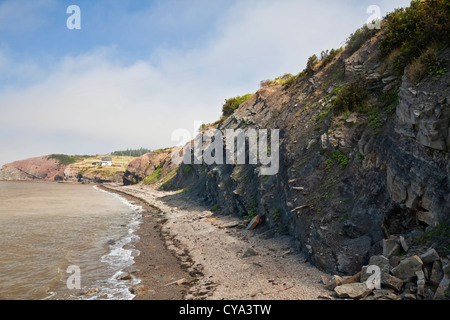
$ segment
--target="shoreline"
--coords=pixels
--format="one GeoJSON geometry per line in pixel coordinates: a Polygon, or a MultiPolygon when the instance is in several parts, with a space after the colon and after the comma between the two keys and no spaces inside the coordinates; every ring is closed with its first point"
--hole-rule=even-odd
{"type": "Polygon", "coordinates": [[[144,288],[139,288],[134,300],[258,300],[315,300],[332,299],[331,293],[321,282],[321,277],[328,275],[309,263],[302,254],[296,251],[291,237],[277,235],[263,225],[251,231],[246,229],[244,220],[235,216],[216,215],[203,206],[179,192],[169,191],[159,191],[147,186],[125,186],[114,184],[100,184],[99,187],[107,191],[117,193],[138,205],[142,206],[144,210],[141,224],[136,233],[140,238],[134,247],[141,252],[127,272],[140,279],[144,288]]]}
{"type": "Polygon", "coordinates": [[[131,276],[140,280],[140,283],[130,288],[134,296],[133,300],[182,300],[186,294],[189,284],[194,280],[189,274],[175,255],[167,249],[164,236],[161,230],[162,225],[164,222],[159,209],[149,204],[145,201],[128,193],[99,184],[98,188],[108,192],[115,193],[126,199],[133,204],[143,208],[141,222],[135,233],[140,239],[132,245],[141,253],[134,260],[134,264],[122,271],[131,276]],[[180,285],[170,283],[182,279],[186,280],[180,285]]]}

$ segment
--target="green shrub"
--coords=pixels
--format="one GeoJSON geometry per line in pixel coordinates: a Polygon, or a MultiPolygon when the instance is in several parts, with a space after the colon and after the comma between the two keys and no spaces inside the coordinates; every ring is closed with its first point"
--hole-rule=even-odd
{"type": "Polygon", "coordinates": [[[68,165],[76,162],[78,158],[78,156],[73,156],[62,154],[53,154],[49,156],[48,159],[54,159],[58,161],[60,165],[68,165]]]}
{"type": "Polygon", "coordinates": [[[338,115],[344,112],[367,112],[367,106],[368,90],[367,92],[364,82],[357,80],[344,87],[339,87],[334,90],[334,92],[336,95],[332,100],[331,105],[337,116],[338,115]]]}
{"type": "Polygon", "coordinates": [[[285,73],[285,74],[272,80],[262,80],[260,83],[260,87],[263,88],[273,85],[282,85],[287,88],[294,84],[297,79],[305,74],[304,70],[303,72],[300,73],[296,75],[293,75],[289,73],[285,73]]]}
{"type": "Polygon", "coordinates": [[[426,71],[428,75],[433,76],[438,76],[438,77],[444,74],[447,70],[444,61],[440,61],[437,56],[437,52],[438,50],[435,46],[430,46],[420,57],[421,62],[426,66],[426,71]]]}
{"type": "Polygon", "coordinates": [[[328,50],[324,51],[322,51],[321,56],[321,67],[323,67],[329,64],[343,49],[342,46],[341,48],[328,50]]]}
{"type": "Polygon", "coordinates": [[[308,58],[307,65],[305,70],[308,75],[310,75],[314,74],[314,68],[319,61],[318,57],[315,54],[308,58]]]}
{"type": "Polygon", "coordinates": [[[183,173],[184,175],[188,175],[192,173],[194,171],[193,167],[189,165],[185,165],[183,168],[183,173]]]}
{"type": "Polygon", "coordinates": [[[289,78],[285,80],[283,85],[286,87],[289,87],[293,85],[298,78],[302,76],[302,73],[299,73],[299,74],[292,76],[289,78]]]}
{"type": "Polygon", "coordinates": [[[388,111],[389,114],[394,114],[398,105],[399,105],[399,91],[397,90],[392,90],[390,91],[382,94],[381,99],[384,109],[388,111]]]}
{"type": "Polygon", "coordinates": [[[336,151],[332,153],[331,157],[325,160],[326,167],[325,170],[331,170],[331,168],[335,160],[337,162],[342,170],[345,169],[349,162],[348,158],[341,152],[340,151],[336,151]]]}
{"type": "Polygon", "coordinates": [[[226,100],[224,106],[223,104],[222,110],[223,116],[227,117],[231,115],[239,106],[250,98],[253,94],[247,94],[247,95],[231,98],[226,100]]]}
{"type": "Polygon", "coordinates": [[[437,251],[442,253],[446,255],[450,253],[450,227],[446,223],[442,223],[428,231],[426,231],[418,235],[413,239],[413,243],[416,244],[423,245],[427,244],[434,243],[438,244],[437,251]]]}
{"type": "Polygon", "coordinates": [[[270,86],[273,82],[272,80],[268,79],[260,81],[260,88],[264,88],[270,86]]]}
{"type": "Polygon", "coordinates": [[[256,208],[252,208],[247,210],[248,215],[244,216],[245,219],[249,219],[250,220],[254,218],[257,214],[257,210],[256,208]]]}
{"type": "Polygon", "coordinates": [[[276,208],[272,211],[272,212],[271,216],[274,222],[276,222],[281,218],[281,214],[280,209],[276,208]]]}
{"type": "Polygon", "coordinates": [[[332,153],[332,158],[336,160],[340,166],[341,169],[345,169],[345,168],[349,162],[348,158],[341,152],[340,151],[336,151],[332,153]]]}
{"type": "Polygon", "coordinates": [[[430,43],[435,43],[444,44],[450,42],[450,4],[448,0],[428,0],[424,1],[418,0],[413,0],[408,8],[404,9],[398,9],[393,12],[388,14],[384,20],[386,30],[384,38],[380,41],[380,48],[382,57],[386,57],[396,49],[399,49],[399,53],[394,59],[394,68],[400,75],[403,74],[404,68],[416,58],[421,56],[422,52],[426,50],[430,43]]]}
{"type": "Polygon", "coordinates": [[[122,156],[127,156],[138,157],[143,155],[144,154],[149,152],[150,150],[146,148],[141,148],[139,149],[130,149],[118,151],[111,152],[111,155],[122,156]]]}
{"type": "Polygon", "coordinates": [[[315,116],[313,117],[316,121],[317,124],[321,124],[324,120],[325,118],[329,116],[329,111],[322,111],[324,112],[320,112],[315,116]]]}
{"type": "Polygon", "coordinates": [[[352,34],[350,36],[347,40],[347,42],[346,49],[349,54],[352,54],[362,47],[361,46],[367,41],[367,40],[371,38],[377,33],[377,29],[369,29],[366,24],[364,26],[358,29],[352,34]]]}

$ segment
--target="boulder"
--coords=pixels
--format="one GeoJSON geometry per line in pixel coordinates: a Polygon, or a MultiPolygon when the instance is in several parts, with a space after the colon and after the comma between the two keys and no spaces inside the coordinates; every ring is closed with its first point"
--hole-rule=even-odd
{"type": "Polygon", "coordinates": [[[434,296],[434,300],[442,300],[447,298],[448,289],[450,284],[450,279],[445,276],[444,277],[441,281],[436,291],[434,296]]]}
{"type": "Polygon", "coordinates": [[[118,276],[118,280],[124,281],[129,280],[133,279],[132,278],[132,277],[129,273],[125,272],[124,272],[118,276]]]}
{"type": "Polygon", "coordinates": [[[442,269],[444,273],[445,276],[450,279],[450,260],[446,259],[442,260],[442,269]]]}
{"type": "Polygon", "coordinates": [[[407,252],[408,252],[409,248],[405,239],[403,236],[400,236],[400,244],[404,251],[407,252]]]}
{"type": "Polygon", "coordinates": [[[361,272],[358,272],[358,273],[352,276],[344,277],[342,281],[341,280],[341,284],[347,284],[351,283],[360,282],[361,276],[361,272]]]}
{"type": "Polygon", "coordinates": [[[431,248],[423,254],[419,256],[425,266],[426,265],[432,263],[435,261],[441,260],[438,254],[434,248],[431,248]]]}
{"type": "Polygon", "coordinates": [[[131,293],[137,296],[141,295],[146,293],[147,291],[144,285],[139,285],[129,288],[130,293],[131,293]]]}
{"type": "Polygon", "coordinates": [[[389,275],[390,267],[389,261],[386,257],[382,255],[377,255],[379,256],[372,256],[369,260],[369,265],[367,266],[363,266],[361,273],[361,282],[366,282],[368,278],[373,274],[369,272],[367,272],[367,268],[372,265],[374,265],[380,268],[380,273],[381,279],[385,278],[389,275]]]}
{"type": "Polygon", "coordinates": [[[441,267],[441,263],[438,261],[434,261],[432,266],[430,278],[429,280],[432,285],[437,286],[439,285],[443,277],[443,272],[441,267]]]}
{"type": "Polygon", "coordinates": [[[346,284],[339,286],[337,286],[334,290],[340,298],[362,299],[366,297],[373,291],[367,287],[365,283],[349,283],[351,284],[346,284]]]}
{"type": "Polygon", "coordinates": [[[224,229],[227,228],[233,228],[238,226],[242,223],[239,221],[230,221],[232,222],[224,223],[224,224],[219,226],[219,227],[224,229]]]}
{"type": "MultiPolygon", "coordinates": [[[[396,277],[389,274],[390,268],[390,264],[389,260],[385,257],[381,255],[377,256],[372,256],[369,261],[369,266],[372,265],[379,266],[381,274],[380,275],[380,282],[381,286],[385,287],[399,291],[402,289],[404,282],[400,279],[396,277]]],[[[368,266],[363,266],[361,274],[361,282],[366,282],[371,275],[370,273],[367,273],[368,266]]]]}
{"type": "Polygon", "coordinates": [[[368,254],[371,248],[371,238],[365,235],[354,239],[346,239],[346,241],[341,243],[341,250],[337,255],[336,253],[337,270],[345,274],[353,275],[361,271],[361,267],[365,262],[365,258],[368,254]]]}
{"type": "Polygon", "coordinates": [[[416,276],[416,272],[418,271],[422,271],[422,267],[423,263],[419,256],[415,255],[414,256],[406,258],[407,259],[402,260],[398,266],[392,269],[392,274],[400,279],[404,281],[409,281],[414,277],[416,276]]]}
{"type": "Polygon", "coordinates": [[[393,75],[382,79],[383,84],[388,84],[398,79],[397,78],[397,77],[393,75]]]}
{"type": "Polygon", "coordinates": [[[246,258],[258,255],[258,254],[253,248],[249,247],[245,252],[242,257],[242,258],[246,258]]]}
{"type": "Polygon", "coordinates": [[[335,287],[341,285],[343,280],[342,277],[341,277],[337,275],[332,275],[334,276],[322,276],[322,281],[327,288],[327,289],[332,290],[334,290],[335,287]]]}
{"type": "Polygon", "coordinates": [[[438,220],[436,216],[432,212],[428,211],[419,211],[417,214],[417,219],[420,221],[425,223],[429,226],[436,227],[438,224],[438,220]]]}
{"type": "Polygon", "coordinates": [[[398,300],[400,299],[392,290],[386,289],[378,289],[373,291],[374,300],[398,300]]]}
{"type": "Polygon", "coordinates": [[[390,257],[395,256],[399,254],[401,250],[399,243],[394,239],[384,239],[383,242],[383,256],[390,258],[390,257]]]}
{"type": "Polygon", "coordinates": [[[421,270],[416,272],[417,280],[417,297],[423,298],[425,295],[425,276],[423,271],[421,270]]]}
{"type": "Polygon", "coordinates": [[[402,289],[404,282],[400,279],[394,276],[390,275],[386,276],[388,277],[382,278],[382,283],[381,281],[382,286],[399,291],[402,289]]]}
{"type": "Polygon", "coordinates": [[[399,264],[401,260],[400,257],[396,256],[392,256],[389,260],[390,265],[394,268],[395,267],[399,265],[397,264],[399,264]]]}

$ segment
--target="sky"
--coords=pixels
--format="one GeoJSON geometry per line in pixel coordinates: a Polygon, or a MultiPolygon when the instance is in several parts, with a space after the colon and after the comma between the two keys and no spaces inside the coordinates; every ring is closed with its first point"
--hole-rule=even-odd
{"type": "Polygon", "coordinates": [[[189,0],[0,0],[0,166],[16,160],[56,153],[71,154],[105,154],[118,150],[144,148],[155,149],[177,145],[177,141],[170,140],[175,129],[186,129],[194,134],[194,122],[210,123],[219,120],[224,99],[258,91],[260,80],[273,79],[285,73],[296,74],[304,69],[308,57],[323,50],[342,47],[350,34],[366,23],[374,12],[367,12],[368,6],[377,5],[382,16],[396,8],[409,6],[410,0],[368,0],[189,0]],[[81,29],[68,28],[68,23],[79,17],[81,29]],[[77,5],[81,11],[79,16],[68,10],[69,5],[77,5]]]}

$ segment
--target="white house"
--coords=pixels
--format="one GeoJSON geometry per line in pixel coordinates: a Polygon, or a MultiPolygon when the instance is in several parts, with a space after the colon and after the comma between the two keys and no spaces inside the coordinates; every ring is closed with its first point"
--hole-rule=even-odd
{"type": "Polygon", "coordinates": [[[102,160],[101,165],[104,166],[112,166],[112,159],[109,157],[103,157],[102,160]]]}

